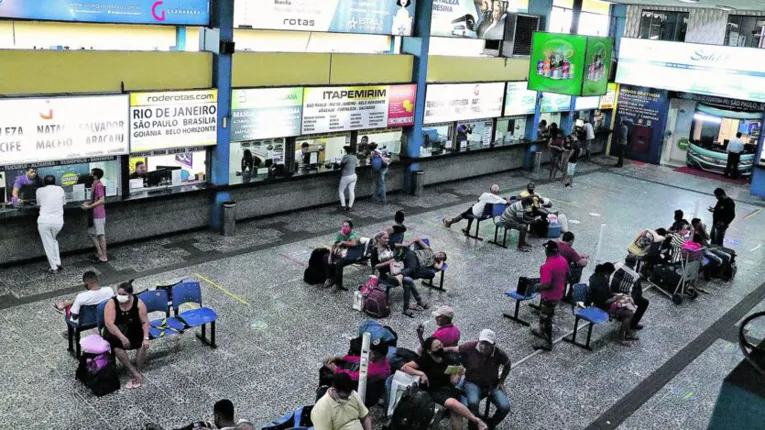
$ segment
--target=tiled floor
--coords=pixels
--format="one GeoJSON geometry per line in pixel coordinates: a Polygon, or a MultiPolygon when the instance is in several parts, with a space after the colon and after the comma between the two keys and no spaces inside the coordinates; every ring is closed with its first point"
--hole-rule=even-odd
{"type": "MultiPolygon", "coordinates": [[[[396,209],[406,210],[410,234],[429,237],[434,247],[450,255],[444,293],[420,287],[424,299],[433,306],[447,303],[455,308],[464,340],[474,339],[483,327],[496,330],[501,346],[516,364],[507,383],[514,407],[502,428],[543,429],[581,429],[587,427],[760,286],[763,278],[763,214],[736,220],[730,230],[731,245],[739,254],[739,274],[731,284],[710,284],[699,298],[677,307],[655,290],[646,293],[651,302],[640,341],[629,349],[612,343],[614,326],[608,324],[595,328],[593,353],[559,342],[553,353],[532,355],[533,337],[528,330],[501,317],[513,304],[503,294],[522,276],[535,276],[543,259],[541,240],[532,239],[533,253],[521,253],[465,238],[456,226],[449,230],[440,225],[440,218],[461,212],[492,183],[498,183],[506,195],[523,190],[529,177],[520,171],[426,189],[424,197],[393,196],[387,206],[361,201],[350,215],[326,208],[239,224],[236,237],[224,237],[205,231],[111,249],[113,263],[97,267],[109,283],[135,277],[138,290],[185,277],[201,279],[205,303],[218,312],[218,349],[212,350],[190,334],[152,341],[144,387],[96,398],[74,379],[75,361],[67,354],[63,320],[47,306],[52,296],[77,286],[81,272],[90,268],[83,256],[67,257],[67,273],[54,279],[38,270],[42,262],[0,271],[0,316],[0,427],[58,429],[138,429],[150,421],[170,430],[197,419],[210,419],[213,402],[223,397],[233,400],[240,416],[261,424],[299,406],[313,403],[321,359],[343,352],[364,316],[351,309],[351,292],[332,292],[303,284],[301,275],[312,249],[327,243],[343,219],[350,216],[363,236],[372,236],[389,223],[396,209]]],[[[690,219],[697,201],[702,209],[714,203],[710,191],[721,185],[737,198],[739,214],[751,213],[763,203],[747,196],[744,189],[651,166],[629,166],[617,172],[581,162],[573,190],[539,180],[538,192],[553,199],[555,206],[568,215],[578,250],[594,255],[601,225],[605,224],[599,260],[619,261],[625,256],[627,245],[642,228],[670,225],[673,209],[682,208],[690,219]]],[[[705,428],[723,376],[741,359],[725,340],[718,340],[683,368],[674,369],[674,377],[621,424],[621,428],[705,428]]],[[[394,314],[383,322],[398,330],[401,346],[415,348],[415,326],[431,318],[425,312],[413,320],[400,315],[401,292],[392,293],[394,314]]],[[[556,314],[556,334],[568,334],[574,321],[569,308],[561,306],[556,314]]],[[[346,272],[347,286],[359,285],[371,271],[368,267],[349,267],[346,272]]],[[[492,237],[494,228],[489,221],[481,225],[481,236],[492,237]]],[[[533,321],[537,316],[524,307],[520,315],[533,321]]]]}

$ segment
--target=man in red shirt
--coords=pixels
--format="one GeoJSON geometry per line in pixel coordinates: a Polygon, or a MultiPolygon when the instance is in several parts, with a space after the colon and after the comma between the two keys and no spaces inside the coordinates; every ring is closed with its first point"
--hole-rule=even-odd
{"type": "Polygon", "coordinates": [[[553,320],[555,309],[564,295],[568,271],[568,263],[566,259],[559,254],[559,249],[558,244],[554,241],[547,241],[544,246],[547,259],[540,269],[540,280],[539,289],[541,297],[540,302],[540,325],[539,329],[532,329],[532,333],[542,339],[545,343],[533,346],[535,350],[540,350],[552,351],[552,332],[553,320]]]}
{"type": "Polygon", "coordinates": [[[589,264],[589,255],[578,253],[573,247],[575,237],[572,232],[567,232],[562,235],[562,240],[556,242],[559,249],[559,254],[566,259],[569,266],[569,273],[567,279],[567,284],[569,288],[563,300],[565,302],[570,303],[573,292],[573,285],[580,282],[583,269],[589,264]]]}

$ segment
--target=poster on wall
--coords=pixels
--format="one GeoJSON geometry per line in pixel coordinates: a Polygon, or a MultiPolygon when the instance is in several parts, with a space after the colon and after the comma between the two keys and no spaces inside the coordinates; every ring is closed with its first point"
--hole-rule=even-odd
{"type": "Polygon", "coordinates": [[[507,85],[504,106],[504,116],[525,115],[530,115],[535,113],[537,97],[537,92],[528,90],[526,82],[508,82],[507,85]]]}
{"type": "Polygon", "coordinates": [[[599,109],[604,110],[614,109],[613,108],[615,104],[618,84],[613,83],[609,83],[607,87],[607,91],[605,95],[600,98],[600,102],[599,109]]]}
{"type": "Polygon", "coordinates": [[[292,87],[288,88],[246,89],[234,89],[232,93],[232,118],[231,141],[243,141],[270,138],[298,136],[301,132],[301,121],[303,98],[303,87],[292,87]]]}
{"type": "Polygon", "coordinates": [[[613,42],[611,38],[603,37],[596,37],[588,36],[587,39],[583,75],[582,96],[597,96],[606,94],[608,88],[608,84],[613,46],[613,42]]]}
{"type": "Polygon", "coordinates": [[[464,120],[494,118],[502,115],[505,86],[503,82],[493,83],[445,84],[431,84],[427,87],[424,118],[424,123],[428,124],[464,120]]]}
{"type": "Polygon", "coordinates": [[[528,8],[528,0],[433,0],[431,32],[431,36],[444,37],[452,37],[494,40],[503,40],[508,12],[525,12],[528,8]]]}
{"type": "Polygon", "coordinates": [[[289,1],[269,0],[236,1],[234,23],[235,27],[278,30],[309,31],[404,36],[411,36],[414,21],[415,7],[415,0],[295,0],[289,1]]]}
{"type": "Polygon", "coordinates": [[[594,96],[590,97],[576,97],[575,102],[575,111],[594,110],[599,108],[600,98],[601,97],[594,96]]]}
{"type": "Polygon", "coordinates": [[[210,90],[167,92],[130,93],[130,148],[133,153],[165,149],[215,145],[217,141],[217,89],[210,90]]]}
{"type": "MultiPolygon", "coordinates": [[[[627,85],[621,85],[619,92],[616,110],[615,133],[619,137],[623,126],[627,128],[628,135],[626,156],[630,158],[649,163],[659,164],[669,106],[668,91],[645,87],[638,87],[627,85]]],[[[615,155],[616,145],[612,145],[611,155],[615,155]]]]}
{"type": "Polygon", "coordinates": [[[406,84],[408,85],[343,87],[327,87],[305,88],[303,95],[302,134],[312,134],[353,130],[407,126],[414,125],[414,110],[416,98],[416,84],[406,84]]]}
{"type": "Polygon", "coordinates": [[[543,93],[540,108],[541,112],[545,113],[560,112],[566,112],[570,111],[571,105],[571,97],[566,95],[551,93],[543,93]]]}
{"type": "Polygon", "coordinates": [[[587,40],[586,36],[539,32],[535,32],[533,36],[532,51],[530,58],[528,89],[570,95],[581,95],[584,71],[583,69],[587,40]]]}
{"type": "Polygon", "coordinates": [[[8,165],[128,154],[128,115],[129,103],[127,95],[108,96],[39,98],[11,99],[0,99],[0,165],[8,165]]]}
{"type": "Polygon", "coordinates": [[[150,24],[196,26],[207,26],[210,22],[210,0],[24,0],[1,0],[0,5],[0,18],[27,20],[128,24],[150,24]]]}

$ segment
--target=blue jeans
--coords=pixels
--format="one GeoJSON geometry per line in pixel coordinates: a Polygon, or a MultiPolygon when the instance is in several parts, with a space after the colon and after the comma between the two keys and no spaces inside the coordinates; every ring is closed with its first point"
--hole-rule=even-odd
{"type": "Polygon", "coordinates": [[[465,395],[462,399],[462,403],[466,405],[473,414],[480,417],[480,413],[479,409],[481,399],[488,397],[490,401],[497,409],[494,415],[485,422],[491,428],[497,427],[504,419],[510,411],[510,401],[507,395],[498,388],[489,389],[480,387],[477,385],[466,380],[462,388],[465,395]]]}
{"type": "Polygon", "coordinates": [[[376,172],[376,188],[375,192],[374,197],[382,202],[386,202],[386,177],[388,170],[387,166],[376,172]]]}

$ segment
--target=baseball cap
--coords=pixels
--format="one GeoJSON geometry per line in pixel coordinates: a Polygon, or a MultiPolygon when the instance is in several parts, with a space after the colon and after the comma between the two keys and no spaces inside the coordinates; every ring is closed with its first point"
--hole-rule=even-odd
{"type": "Polygon", "coordinates": [[[432,312],[433,317],[437,317],[442,316],[449,318],[453,318],[455,314],[454,310],[449,306],[445,305],[442,305],[437,308],[434,312],[432,312]]]}
{"type": "Polygon", "coordinates": [[[559,248],[557,243],[551,240],[550,240],[543,245],[545,249],[545,251],[550,252],[556,252],[560,249],[559,248]]]}
{"type": "Polygon", "coordinates": [[[489,329],[483,329],[480,334],[479,337],[479,341],[485,341],[491,343],[492,345],[496,343],[496,336],[495,332],[489,329]]]}

